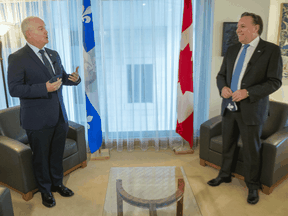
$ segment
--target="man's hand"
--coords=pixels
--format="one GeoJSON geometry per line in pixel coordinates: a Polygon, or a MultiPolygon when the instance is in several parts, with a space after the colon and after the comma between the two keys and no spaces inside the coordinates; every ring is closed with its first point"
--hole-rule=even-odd
{"type": "Polygon", "coordinates": [[[62,78],[59,79],[58,77],[57,80],[58,81],[51,83],[48,81],[46,83],[46,87],[48,92],[52,92],[56,91],[61,87],[62,83],[62,78]]]}
{"type": "Polygon", "coordinates": [[[76,67],[76,71],[71,74],[70,76],[69,74],[68,80],[75,82],[77,82],[79,80],[79,76],[78,71],[79,67],[80,66],[76,67]]]}
{"type": "Polygon", "coordinates": [[[221,96],[226,99],[227,99],[231,97],[233,93],[231,89],[229,87],[225,86],[226,87],[223,87],[221,91],[221,96]]]}
{"type": "Polygon", "coordinates": [[[237,102],[238,102],[248,97],[247,92],[247,90],[246,89],[243,89],[235,91],[232,95],[232,101],[237,102]]]}

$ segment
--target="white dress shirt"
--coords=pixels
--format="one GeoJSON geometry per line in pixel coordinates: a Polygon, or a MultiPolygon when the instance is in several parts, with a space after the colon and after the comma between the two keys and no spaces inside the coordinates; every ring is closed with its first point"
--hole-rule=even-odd
{"type": "MultiPolygon", "coordinates": [[[[40,49],[33,45],[27,42],[27,44],[34,52],[39,58],[42,62],[45,66],[43,59],[42,58],[41,52],[40,54],[40,51],[39,53],[40,49]]],[[[52,61],[51,60],[44,48],[41,49],[44,50],[44,54],[48,60],[51,66],[54,73],[55,75],[55,72],[52,61]]]]}
{"type": "MultiPolygon", "coordinates": [[[[243,65],[239,78],[237,89],[238,91],[241,87],[241,83],[245,72],[248,64],[255,50],[259,43],[260,39],[260,37],[259,36],[249,43],[250,46],[247,49],[244,62],[243,65]]],[[[242,46],[239,52],[234,65],[233,73],[234,73],[238,60],[242,51],[244,47],[244,44],[242,44],[242,46]]]]}

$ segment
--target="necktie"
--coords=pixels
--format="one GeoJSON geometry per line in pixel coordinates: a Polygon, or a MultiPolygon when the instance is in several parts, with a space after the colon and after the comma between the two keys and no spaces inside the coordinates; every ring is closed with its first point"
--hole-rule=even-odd
{"type": "Polygon", "coordinates": [[[39,50],[39,52],[40,52],[45,65],[49,72],[52,77],[54,77],[54,73],[50,63],[48,59],[46,57],[44,53],[46,52],[43,50],[39,50]]]}
{"type": "Polygon", "coordinates": [[[247,48],[251,45],[247,44],[245,44],[243,49],[238,60],[235,70],[233,74],[231,84],[231,88],[232,92],[235,92],[237,89],[238,84],[241,71],[242,71],[243,64],[245,59],[247,48]]]}
{"type": "MultiPolygon", "coordinates": [[[[243,65],[245,58],[247,49],[250,45],[249,44],[245,44],[243,49],[238,60],[235,70],[233,74],[231,84],[231,88],[232,92],[233,92],[237,91],[239,79],[243,66],[243,65]]],[[[236,103],[232,101],[232,97],[230,97],[229,100],[227,107],[230,111],[236,111],[238,109],[236,103]]]]}

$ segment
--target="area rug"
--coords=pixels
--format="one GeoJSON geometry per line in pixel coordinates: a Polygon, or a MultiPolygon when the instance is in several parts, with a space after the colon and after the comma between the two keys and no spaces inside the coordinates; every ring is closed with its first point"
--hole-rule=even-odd
{"type": "MultiPolygon", "coordinates": [[[[122,186],[126,192],[136,197],[144,199],[159,199],[167,197],[175,193],[177,184],[175,180],[175,166],[165,166],[161,167],[114,167],[110,168],[109,179],[103,212],[103,216],[111,216],[117,215],[117,207],[116,184],[116,179],[122,179],[122,186]]],[[[183,215],[201,216],[202,215],[187,178],[183,167],[180,167],[183,177],[185,183],[183,215]]],[[[140,216],[149,215],[149,210],[130,205],[124,201],[123,204],[123,216],[140,216]]],[[[167,207],[157,209],[157,216],[162,216],[176,215],[176,201],[175,203],[167,207]]]]}

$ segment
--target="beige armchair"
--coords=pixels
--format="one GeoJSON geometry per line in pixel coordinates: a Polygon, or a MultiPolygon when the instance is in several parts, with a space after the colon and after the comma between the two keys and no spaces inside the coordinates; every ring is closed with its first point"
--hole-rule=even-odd
{"type": "MultiPolygon", "coordinates": [[[[27,201],[33,198],[33,194],[38,190],[32,168],[32,153],[25,130],[20,125],[20,106],[16,106],[8,109],[0,110],[0,181],[0,185],[3,185],[21,194],[22,194],[23,199],[27,201]]],[[[68,174],[79,167],[83,168],[87,166],[87,159],[85,135],[85,127],[74,122],[69,121],[69,129],[66,141],[63,160],[63,167],[64,175],[68,174]]]]}

